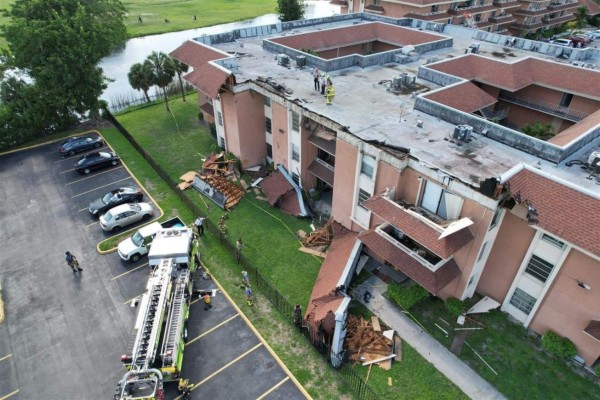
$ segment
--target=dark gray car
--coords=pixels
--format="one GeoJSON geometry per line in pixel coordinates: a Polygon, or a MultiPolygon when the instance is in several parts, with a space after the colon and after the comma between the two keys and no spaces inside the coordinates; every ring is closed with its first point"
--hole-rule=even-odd
{"type": "Polygon", "coordinates": [[[99,216],[111,208],[124,203],[140,202],[143,198],[143,193],[138,187],[121,187],[107,193],[103,196],[91,202],[88,211],[94,216],[99,216]]]}
{"type": "Polygon", "coordinates": [[[63,156],[71,156],[79,152],[85,151],[91,149],[103,147],[104,143],[103,139],[98,136],[93,135],[91,136],[73,137],[60,143],[58,149],[59,153],[63,156]]]}

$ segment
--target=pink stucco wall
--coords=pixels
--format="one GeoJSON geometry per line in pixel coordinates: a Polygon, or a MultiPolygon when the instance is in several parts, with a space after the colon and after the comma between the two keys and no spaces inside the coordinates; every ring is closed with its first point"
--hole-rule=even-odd
{"type": "Polygon", "coordinates": [[[289,169],[288,162],[288,126],[287,111],[285,107],[274,102],[271,102],[272,113],[273,159],[275,165],[279,164],[283,165],[286,169],[289,169]]]}
{"type": "Polygon", "coordinates": [[[340,223],[345,227],[349,229],[353,229],[353,224],[350,217],[351,217],[353,205],[353,197],[355,182],[355,175],[358,152],[357,148],[343,141],[338,139],[336,143],[336,168],[332,206],[332,215],[336,221],[340,223]]]}

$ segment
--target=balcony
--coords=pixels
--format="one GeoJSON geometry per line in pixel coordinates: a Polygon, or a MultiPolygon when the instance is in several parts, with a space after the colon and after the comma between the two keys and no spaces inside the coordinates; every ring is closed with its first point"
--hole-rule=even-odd
{"type": "Polygon", "coordinates": [[[547,24],[541,21],[539,21],[534,23],[528,22],[516,23],[511,26],[511,28],[527,31],[535,30],[545,26],[547,24]]]}
{"type": "Polygon", "coordinates": [[[547,14],[553,12],[553,10],[550,10],[546,8],[540,8],[538,9],[522,9],[513,11],[515,14],[520,15],[534,16],[547,14]]]}
{"type": "Polygon", "coordinates": [[[473,239],[473,235],[467,227],[473,223],[467,217],[458,221],[450,223],[419,208],[405,203],[399,204],[383,196],[377,196],[369,199],[362,204],[365,208],[400,231],[428,252],[440,259],[448,259],[473,239]]]}
{"type": "Polygon", "coordinates": [[[335,5],[343,7],[348,7],[348,2],[345,0],[331,0],[329,3],[333,5],[335,5]]]}
{"type": "Polygon", "coordinates": [[[389,224],[386,224],[373,230],[366,231],[358,236],[358,239],[370,250],[385,260],[397,270],[401,272],[433,294],[437,294],[441,289],[458,277],[461,273],[454,259],[440,261],[435,271],[429,267],[430,263],[422,257],[397,240],[389,234],[390,228],[389,224]]]}
{"type": "Polygon", "coordinates": [[[488,21],[489,21],[497,25],[513,24],[516,20],[512,14],[506,14],[501,16],[489,17],[488,21]]]}
{"type": "Polygon", "coordinates": [[[498,1],[494,0],[493,5],[499,8],[504,9],[515,8],[519,8],[522,4],[518,1],[498,1]]]}
{"type": "Polygon", "coordinates": [[[576,1],[565,1],[567,2],[559,3],[552,3],[548,5],[547,4],[547,8],[554,11],[558,11],[572,8],[576,8],[581,5],[576,1]]]}
{"type": "Polygon", "coordinates": [[[332,187],[334,184],[335,168],[331,165],[325,161],[319,158],[315,158],[312,163],[308,166],[307,170],[316,177],[320,179],[332,187]]]}
{"type": "Polygon", "coordinates": [[[483,13],[488,11],[492,11],[496,9],[495,5],[489,4],[482,5],[477,5],[462,7],[458,7],[454,9],[449,9],[447,12],[452,15],[461,15],[467,12],[471,14],[471,15],[483,13]]]}
{"type": "Polygon", "coordinates": [[[445,10],[443,11],[434,12],[426,13],[409,13],[403,16],[406,18],[410,18],[422,20],[427,21],[445,21],[452,16],[445,10]]]}
{"type": "Polygon", "coordinates": [[[567,120],[577,123],[586,118],[589,114],[579,111],[566,108],[559,105],[553,104],[537,99],[516,97],[506,93],[500,92],[498,99],[548,114],[567,120]]]}
{"type": "Polygon", "coordinates": [[[318,148],[334,156],[336,152],[336,139],[334,135],[325,131],[320,131],[308,137],[308,141],[314,145],[318,148]]]}
{"type": "Polygon", "coordinates": [[[573,20],[577,19],[576,18],[573,14],[568,14],[570,15],[565,15],[557,17],[551,18],[544,18],[543,22],[547,25],[551,25],[560,24],[573,20]]]}

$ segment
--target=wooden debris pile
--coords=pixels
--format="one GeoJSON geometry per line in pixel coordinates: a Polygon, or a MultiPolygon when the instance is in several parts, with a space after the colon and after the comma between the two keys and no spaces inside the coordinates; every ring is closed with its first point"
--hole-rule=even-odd
{"type": "Polygon", "coordinates": [[[209,175],[207,176],[200,176],[201,179],[209,185],[215,190],[225,196],[226,200],[224,205],[224,209],[229,210],[239,202],[243,198],[245,191],[241,188],[237,186],[224,177],[219,175],[209,175]]]}
{"type": "Polygon", "coordinates": [[[333,238],[333,230],[332,228],[333,220],[334,219],[330,218],[325,225],[321,228],[310,233],[301,239],[304,246],[307,247],[313,247],[326,246],[330,245],[333,238]]]}
{"type": "Polygon", "coordinates": [[[219,152],[221,153],[213,154],[204,161],[200,175],[204,179],[205,176],[218,176],[231,177],[236,176],[236,159],[226,160],[224,159],[225,152],[219,152]]]}
{"type": "Polygon", "coordinates": [[[363,366],[369,366],[373,364],[379,365],[379,367],[386,370],[390,370],[392,360],[401,361],[402,352],[400,338],[394,335],[394,330],[388,330],[382,331],[381,325],[377,317],[373,316],[371,321],[364,320],[363,317],[357,317],[349,314],[347,322],[347,330],[346,343],[350,356],[350,360],[362,363],[363,366]]]}

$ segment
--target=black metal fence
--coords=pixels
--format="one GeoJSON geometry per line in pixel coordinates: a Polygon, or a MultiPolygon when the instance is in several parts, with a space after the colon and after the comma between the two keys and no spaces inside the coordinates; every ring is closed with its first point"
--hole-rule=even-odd
{"type": "MultiPolygon", "coordinates": [[[[253,288],[257,288],[285,318],[296,329],[301,333],[326,360],[331,365],[332,355],[342,363],[335,369],[342,379],[359,399],[370,400],[377,400],[378,396],[359,375],[355,373],[347,363],[347,354],[341,354],[333,355],[331,347],[323,341],[321,333],[317,332],[308,325],[300,323],[294,316],[295,305],[292,305],[280,291],[270,283],[268,279],[244,256],[243,251],[238,251],[236,244],[230,239],[228,235],[223,233],[216,224],[206,218],[203,223],[205,228],[218,238],[222,246],[228,250],[233,257],[237,260],[239,272],[243,270],[248,272],[253,288]]],[[[106,111],[106,118],[112,122],[119,131],[143,157],[160,177],[168,184],[171,189],[196,216],[204,215],[202,209],[194,203],[187,193],[178,189],[177,184],[139,144],[133,137],[110,113],[106,111]]]]}

